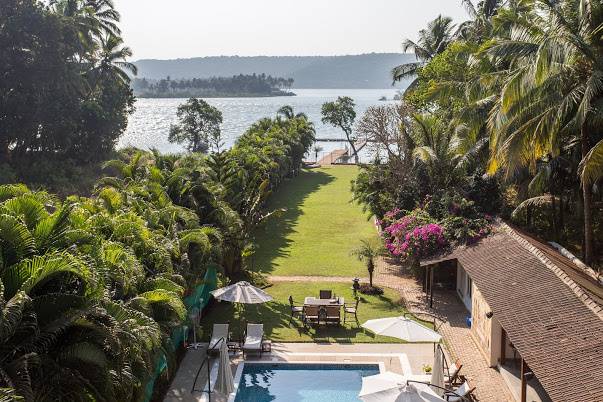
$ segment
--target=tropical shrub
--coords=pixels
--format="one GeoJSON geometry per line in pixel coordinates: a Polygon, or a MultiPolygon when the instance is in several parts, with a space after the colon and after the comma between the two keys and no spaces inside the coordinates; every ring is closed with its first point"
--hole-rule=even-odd
{"type": "Polygon", "coordinates": [[[379,222],[382,228],[382,236],[384,240],[386,249],[393,255],[403,260],[413,260],[425,258],[444,252],[451,246],[473,244],[492,232],[492,217],[488,215],[482,215],[475,208],[473,202],[458,196],[446,195],[437,199],[427,197],[422,206],[410,212],[397,209],[387,212],[379,222]]]}

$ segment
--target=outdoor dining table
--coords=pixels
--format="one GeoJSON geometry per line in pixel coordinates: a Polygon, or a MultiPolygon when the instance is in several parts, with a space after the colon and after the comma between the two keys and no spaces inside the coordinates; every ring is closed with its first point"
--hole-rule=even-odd
{"type": "Polygon", "coordinates": [[[314,297],[306,297],[304,300],[304,305],[309,306],[343,306],[344,304],[344,298],[342,297],[338,297],[330,299],[322,299],[314,297]]]}

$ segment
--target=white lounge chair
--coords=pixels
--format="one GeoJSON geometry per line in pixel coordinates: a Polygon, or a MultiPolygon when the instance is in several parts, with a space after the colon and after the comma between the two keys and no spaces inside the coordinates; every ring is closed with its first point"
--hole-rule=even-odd
{"type": "Polygon", "coordinates": [[[444,398],[449,402],[463,402],[463,398],[460,397],[468,397],[475,389],[475,387],[472,388],[468,381],[466,381],[454,391],[456,393],[445,393],[444,398]]]}
{"type": "Polygon", "coordinates": [[[247,353],[252,352],[259,353],[261,358],[262,352],[263,333],[264,334],[263,328],[263,324],[253,324],[249,323],[246,327],[245,335],[244,339],[244,343],[242,347],[243,353],[247,353]]]}
{"type": "Polygon", "coordinates": [[[221,342],[228,342],[229,338],[229,324],[228,323],[224,324],[213,324],[212,334],[210,342],[209,341],[208,351],[212,353],[218,353],[221,342]]]}

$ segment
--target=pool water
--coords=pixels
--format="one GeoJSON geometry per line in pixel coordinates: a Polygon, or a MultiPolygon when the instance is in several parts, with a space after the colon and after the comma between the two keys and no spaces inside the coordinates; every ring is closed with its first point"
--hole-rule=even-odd
{"type": "Polygon", "coordinates": [[[362,377],[379,374],[379,366],[375,364],[350,365],[342,364],[296,364],[262,363],[249,363],[244,366],[235,402],[357,402],[362,383],[362,377]]]}

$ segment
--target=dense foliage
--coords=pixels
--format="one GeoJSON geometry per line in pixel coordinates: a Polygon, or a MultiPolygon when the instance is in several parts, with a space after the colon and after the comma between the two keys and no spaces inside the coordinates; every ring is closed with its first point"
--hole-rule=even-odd
{"type": "Polygon", "coordinates": [[[420,62],[401,66],[394,70],[394,79],[417,72],[417,80],[405,93],[403,106],[388,114],[370,108],[368,121],[380,123],[384,129],[368,131],[368,136],[378,142],[378,151],[387,155],[376,164],[365,168],[354,184],[355,198],[378,217],[395,208],[412,211],[429,195],[434,199],[461,198],[474,203],[476,209],[484,213],[501,214],[549,239],[564,242],[568,247],[580,252],[587,263],[596,263],[595,253],[603,237],[600,224],[600,179],[603,171],[601,113],[603,95],[601,30],[603,26],[603,4],[597,0],[518,0],[510,1],[484,0],[475,5],[470,0],[464,0],[471,19],[454,28],[448,19],[439,17],[421,31],[417,42],[406,42],[405,46],[415,51],[420,62]],[[387,115],[396,115],[400,123],[392,130],[388,124],[387,115]]]}
{"type": "Polygon", "coordinates": [[[256,73],[247,75],[240,74],[230,77],[220,77],[184,79],[173,79],[169,77],[159,80],[149,80],[145,78],[133,80],[132,86],[137,96],[144,98],[161,97],[159,98],[173,97],[177,98],[198,97],[274,96],[294,95],[289,90],[293,84],[293,79],[276,77],[269,75],[256,73]]]}
{"type": "Polygon", "coordinates": [[[124,150],[120,159],[107,162],[105,166],[116,175],[100,179],[91,198],[73,196],[61,200],[49,193],[30,190],[21,184],[0,186],[0,397],[11,401],[16,394],[28,400],[103,401],[140,400],[145,385],[161,356],[167,357],[169,368],[173,363],[172,331],[187,318],[182,296],[200,282],[208,263],[213,262],[223,266],[227,279],[243,275],[245,257],[253,249],[249,235],[252,229],[272,214],[263,210],[266,198],[283,180],[299,172],[302,158],[314,141],[314,127],[302,114],[260,120],[248,130],[231,150],[205,155],[168,156],[135,150],[124,150]]]}
{"type": "Polygon", "coordinates": [[[186,102],[178,106],[177,113],[179,123],[171,126],[168,138],[169,142],[184,143],[189,152],[207,152],[211,146],[215,152],[219,152],[221,147],[221,130],[220,126],[223,120],[221,111],[210,105],[202,99],[191,98],[186,102]]]}
{"type": "Polygon", "coordinates": [[[131,52],[122,42],[117,24],[119,17],[110,0],[59,0],[48,3],[35,0],[5,0],[0,9],[0,118],[0,180],[5,182],[11,179],[10,174],[22,177],[27,175],[28,169],[36,169],[32,161],[43,164],[52,162],[55,175],[63,162],[84,164],[104,159],[112,151],[119,136],[126,127],[128,114],[132,111],[134,100],[126,71],[135,72],[135,67],[125,61],[131,52]]]}

